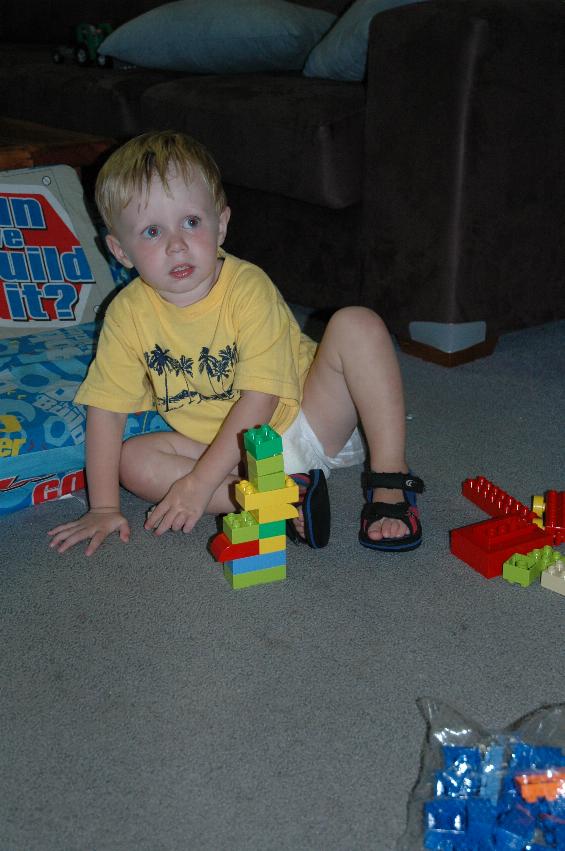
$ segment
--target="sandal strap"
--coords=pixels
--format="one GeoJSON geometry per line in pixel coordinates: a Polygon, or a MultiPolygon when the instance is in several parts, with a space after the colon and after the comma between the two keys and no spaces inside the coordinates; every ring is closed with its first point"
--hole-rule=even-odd
{"type": "Polygon", "coordinates": [[[361,515],[362,521],[368,521],[369,524],[384,517],[394,519],[400,519],[406,521],[407,513],[410,508],[409,504],[405,502],[396,503],[392,504],[380,502],[366,503],[363,507],[361,515]]]}
{"type": "Polygon", "coordinates": [[[379,473],[371,471],[362,474],[362,485],[365,490],[377,488],[399,489],[405,491],[411,491],[417,493],[423,493],[425,486],[422,479],[409,473],[379,473]]]}

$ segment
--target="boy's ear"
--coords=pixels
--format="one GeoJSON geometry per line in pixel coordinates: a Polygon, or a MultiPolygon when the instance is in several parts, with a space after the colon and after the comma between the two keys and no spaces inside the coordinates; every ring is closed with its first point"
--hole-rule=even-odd
{"type": "Polygon", "coordinates": [[[107,234],[106,239],[106,243],[110,251],[119,263],[129,269],[133,268],[133,264],[130,260],[117,238],[111,234],[107,234]]]}
{"type": "Polygon", "coordinates": [[[231,214],[230,207],[226,206],[220,215],[219,220],[218,247],[222,245],[226,237],[227,232],[227,228],[231,214]]]}

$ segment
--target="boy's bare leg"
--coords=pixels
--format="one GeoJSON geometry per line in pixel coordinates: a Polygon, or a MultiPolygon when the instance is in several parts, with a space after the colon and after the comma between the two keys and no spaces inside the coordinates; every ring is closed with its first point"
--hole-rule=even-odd
{"type": "MultiPolygon", "coordinates": [[[[157,504],[166,494],[174,482],[191,472],[196,462],[208,447],[174,432],[157,432],[131,438],[123,444],[120,465],[120,480],[124,487],[141,498],[157,504]]],[[[227,513],[239,509],[230,495],[233,483],[241,478],[235,469],[234,474],[227,477],[211,498],[206,511],[211,514],[227,513]]]]}
{"type": "MultiPolygon", "coordinates": [[[[390,336],[382,320],[371,310],[359,306],[341,309],[333,315],[329,322],[306,381],[302,406],[307,419],[329,456],[336,456],[343,448],[360,418],[368,444],[370,469],[379,472],[408,472],[405,456],[405,412],[402,382],[398,362],[390,336]]],[[[408,528],[401,520],[386,518],[372,523],[367,532],[372,539],[401,537],[409,532],[408,528]]],[[[374,489],[373,501],[392,503],[403,501],[404,497],[401,490],[374,489]]]]}

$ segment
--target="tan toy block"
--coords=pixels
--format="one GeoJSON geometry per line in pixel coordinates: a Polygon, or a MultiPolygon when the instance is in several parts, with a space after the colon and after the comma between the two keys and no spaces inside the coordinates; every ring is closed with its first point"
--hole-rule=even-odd
{"type": "Polygon", "coordinates": [[[565,596],[565,560],[559,560],[542,573],[541,578],[541,585],[545,588],[565,596]]]}

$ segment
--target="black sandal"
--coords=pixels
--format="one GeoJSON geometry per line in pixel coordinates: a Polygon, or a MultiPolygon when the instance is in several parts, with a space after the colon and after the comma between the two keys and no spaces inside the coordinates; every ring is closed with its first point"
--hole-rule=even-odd
{"type": "Polygon", "coordinates": [[[300,503],[302,507],[304,520],[305,536],[303,537],[298,533],[292,520],[288,520],[286,527],[288,537],[294,544],[306,543],[311,547],[316,549],[325,547],[329,543],[331,524],[331,514],[328,489],[326,479],[323,471],[319,469],[312,469],[307,473],[291,474],[291,478],[298,484],[299,488],[300,503]]]}
{"type": "Polygon", "coordinates": [[[422,529],[416,504],[416,494],[423,492],[425,488],[424,483],[421,479],[409,473],[377,473],[371,472],[363,474],[362,479],[366,502],[361,512],[361,527],[359,533],[359,541],[365,547],[381,551],[402,552],[412,550],[418,547],[422,541],[422,529]],[[368,529],[371,524],[383,518],[401,519],[411,531],[407,535],[396,538],[383,538],[379,540],[373,540],[368,535],[368,529]],[[373,489],[378,487],[403,490],[405,501],[393,504],[378,502],[372,503],[373,489]]]}

